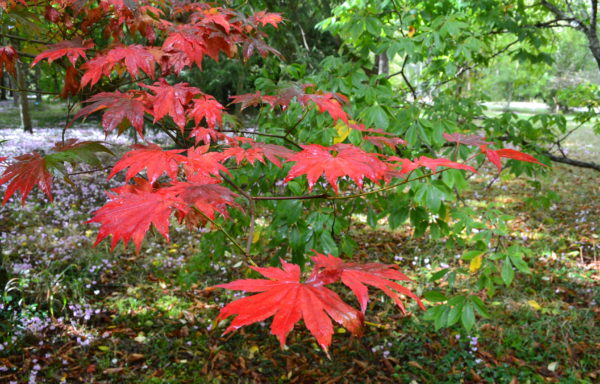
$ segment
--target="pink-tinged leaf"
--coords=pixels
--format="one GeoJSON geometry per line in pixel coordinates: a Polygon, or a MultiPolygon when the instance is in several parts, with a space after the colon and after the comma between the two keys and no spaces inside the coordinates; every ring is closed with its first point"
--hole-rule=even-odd
{"type": "Polygon", "coordinates": [[[307,175],[309,190],[313,188],[318,179],[323,175],[338,194],[338,187],[337,183],[339,178],[345,176],[350,177],[361,189],[364,177],[376,183],[382,180],[386,174],[387,168],[386,164],[379,160],[376,154],[367,153],[359,148],[349,144],[337,144],[330,147],[325,147],[320,145],[313,144],[302,146],[303,150],[291,156],[287,161],[293,161],[297,163],[290,169],[285,181],[289,181],[302,175],[307,175]]]}
{"type": "Polygon", "coordinates": [[[75,115],[74,119],[84,116],[88,116],[97,111],[105,109],[102,120],[102,125],[106,134],[110,133],[115,129],[120,126],[125,118],[136,130],[141,137],[143,137],[144,114],[145,110],[143,101],[138,98],[133,92],[122,93],[116,91],[111,93],[107,92],[103,92],[95,95],[85,101],[88,105],[84,107],[75,115]]]}
{"type": "Polygon", "coordinates": [[[245,42],[242,50],[244,59],[246,61],[256,52],[262,57],[264,58],[270,53],[274,55],[283,60],[284,58],[282,54],[277,50],[266,43],[262,38],[258,37],[249,37],[247,41],[245,42]]]}
{"type": "Polygon", "coordinates": [[[3,75],[3,68],[5,68],[7,72],[14,76],[16,76],[15,68],[15,64],[19,57],[17,51],[14,47],[10,46],[2,46],[0,49],[0,79],[3,75]]]}
{"type": "Polygon", "coordinates": [[[437,158],[435,159],[424,156],[422,156],[415,161],[421,166],[430,169],[434,173],[436,173],[438,167],[443,167],[455,169],[465,170],[477,173],[476,169],[468,165],[460,163],[455,162],[445,158],[437,158]]]}
{"type": "Polygon", "coordinates": [[[403,158],[399,158],[395,156],[388,156],[389,161],[401,162],[401,174],[406,174],[420,167],[425,167],[429,169],[434,173],[436,173],[438,167],[442,167],[465,170],[477,173],[476,169],[466,164],[454,162],[445,158],[439,158],[435,159],[424,156],[419,157],[413,161],[403,158]]]}
{"type": "Polygon", "coordinates": [[[227,188],[218,184],[193,183],[187,182],[179,182],[168,188],[171,193],[187,204],[181,209],[182,219],[194,207],[213,220],[215,219],[215,214],[219,213],[225,217],[229,216],[227,211],[227,207],[242,208],[235,200],[238,195],[227,188]]]}
{"type": "Polygon", "coordinates": [[[194,105],[188,116],[193,119],[197,127],[204,118],[208,127],[213,129],[217,126],[222,124],[223,107],[214,97],[207,95],[202,95],[201,97],[193,100],[194,105]]]}
{"type": "Polygon", "coordinates": [[[306,326],[326,353],[330,345],[333,333],[332,319],[356,335],[360,335],[364,319],[363,314],[342,301],[338,295],[324,286],[320,283],[306,282],[300,282],[300,268],[296,265],[287,263],[282,260],[282,268],[252,268],[271,280],[257,279],[246,279],[216,286],[221,288],[260,293],[237,300],[222,308],[217,318],[221,320],[233,315],[237,315],[224,333],[228,333],[246,325],[261,321],[274,316],[270,332],[279,339],[282,348],[284,347],[287,336],[298,321],[303,320],[306,326]]]}
{"type": "Polygon", "coordinates": [[[113,194],[110,201],[97,211],[92,219],[87,223],[100,223],[101,225],[95,245],[99,243],[105,238],[112,235],[111,248],[114,249],[119,241],[123,240],[125,247],[130,240],[134,243],[138,255],[143,240],[151,225],[169,242],[169,227],[170,217],[173,211],[183,206],[183,202],[162,190],[148,192],[139,188],[136,193],[127,192],[120,194],[113,194]]]}
{"type": "Polygon", "coordinates": [[[478,146],[483,145],[494,144],[485,140],[485,137],[474,135],[465,135],[458,133],[449,134],[444,132],[443,136],[446,141],[451,142],[473,146],[478,146]]]}
{"type": "Polygon", "coordinates": [[[424,309],[422,302],[416,295],[406,288],[390,280],[410,281],[409,278],[398,270],[398,266],[392,264],[372,263],[361,264],[355,263],[347,263],[337,257],[330,255],[325,255],[315,252],[316,256],[312,257],[315,267],[310,280],[321,281],[325,284],[330,283],[338,275],[342,282],[351,289],[358,299],[363,314],[367,307],[369,298],[367,284],[380,289],[394,300],[403,313],[405,313],[405,308],[398,294],[401,294],[416,300],[420,307],[424,309]]]}
{"type": "Polygon", "coordinates": [[[177,180],[178,168],[179,164],[188,161],[185,156],[179,155],[185,150],[169,150],[165,151],[156,144],[151,144],[145,145],[137,144],[132,146],[133,150],[126,153],[115,165],[107,178],[111,178],[117,173],[124,169],[129,168],[126,174],[126,182],[130,179],[141,172],[146,169],[147,176],[150,183],[154,183],[164,172],[173,180],[177,180]]]}
{"type": "Polygon", "coordinates": [[[400,138],[395,137],[375,136],[363,136],[363,139],[370,142],[374,145],[380,149],[382,149],[386,146],[393,149],[400,145],[406,145],[407,143],[406,141],[400,138]]]}
{"type": "Polygon", "coordinates": [[[232,157],[235,158],[237,164],[239,164],[245,160],[254,165],[255,161],[265,163],[265,157],[279,167],[282,167],[280,159],[287,159],[295,153],[287,148],[278,145],[255,142],[250,143],[251,148],[246,149],[240,146],[235,146],[228,148],[223,151],[223,158],[227,159],[232,157]]]}
{"type": "Polygon", "coordinates": [[[348,124],[348,117],[346,113],[343,109],[339,99],[336,95],[329,93],[323,94],[307,94],[303,96],[303,100],[305,104],[311,101],[315,103],[321,113],[327,112],[336,122],[339,118],[347,124],[348,124]]]}
{"type": "Polygon", "coordinates": [[[51,202],[52,200],[51,186],[52,180],[52,176],[49,171],[45,159],[37,152],[32,153],[19,156],[15,158],[16,161],[8,166],[4,171],[0,178],[0,186],[9,181],[2,204],[3,206],[15,192],[19,191],[22,197],[21,200],[23,206],[26,199],[33,188],[37,185],[48,197],[51,202]]]}
{"type": "Polygon", "coordinates": [[[364,124],[360,124],[354,123],[351,120],[349,123],[349,127],[352,129],[360,131],[360,132],[373,133],[389,136],[393,136],[393,134],[378,128],[366,128],[364,124]]]}
{"type": "Polygon", "coordinates": [[[285,147],[277,145],[258,142],[255,142],[250,144],[254,149],[261,150],[265,157],[274,164],[279,167],[282,167],[281,163],[279,159],[283,159],[286,160],[296,153],[293,151],[285,147]]]}
{"type": "Polygon", "coordinates": [[[80,38],[76,38],[72,40],[66,40],[56,44],[50,45],[48,49],[37,56],[31,64],[33,66],[42,60],[47,59],[49,64],[58,59],[65,55],[74,67],[79,57],[80,57],[87,61],[86,51],[94,46],[93,42],[89,40],[84,41],[80,38]]]}
{"type": "Polygon", "coordinates": [[[262,103],[267,103],[273,107],[275,106],[275,97],[262,95],[260,91],[256,91],[255,93],[244,94],[240,95],[230,96],[232,100],[231,104],[241,104],[240,110],[243,110],[249,107],[261,104],[262,103]]]}
{"type": "Polygon", "coordinates": [[[149,89],[156,94],[150,98],[152,105],[152,112],[155,123],[166,115],[170,116],[183,132],[186,122],[185,108],[196,95],[201,94],[200,90],[194,87],[189,87],[187,83],[179,83],[173,86],[169,85],[162,77],[160,80],[152,85],[141,85],[149,89]]]}
{"type": "Polygon", "coordinates": [[[215,129],[210,128],[196,127],[190,133],[190,137],[195,138],[195,144],[197,145],[201,142],[208,144],[212,142],[217,142],[220,140],[224,140],[228,137],[226,135],[220,132],[215,129]]]}

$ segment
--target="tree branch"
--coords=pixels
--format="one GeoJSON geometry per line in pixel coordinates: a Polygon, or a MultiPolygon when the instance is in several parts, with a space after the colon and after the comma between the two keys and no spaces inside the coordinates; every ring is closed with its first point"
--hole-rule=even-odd
{"type": "Polygon", "coordinates": [[[386,76],[386,79],[390,79],[392,77],[399,75],[401,75],[404,81],[410,90],[411,93],[413,97],[413,100],[416,100],[417,98],[416,90],[415,89],[406,76],[404,71],[408,60],[408,55],[407,55],[404,60],[400,71],[397,72],[386,76]]]}
{"type": "Polygon", "coordinates": [[[33,39],[25,38],[18,36],[9,34],[1,33],[0,32],[0,37],[3,37],[14,40],[23,41],[38,44],[48,45],[53,43],[50,42],[33,39]]]}
{"type": "Polygon", "coordinates": [[[549,152],[544,152],[545,155],[552,160],[552,161],[582,168],[592,169],[600,172],[600,164],[572,159],[565,156],[558,156],[554,155],[549,152]]]}
{"type": "Polygon", "coordinates": [[[253,196],[245,191],[226,175],[222,171],[220,174],[223,179],[226,183],[230,185],[243,196],[248,200],[250,216],[250,225],[246,247],[246,254],[250,254],[252,244],[254,235],[255,227],[255,205],[253,196]]]}

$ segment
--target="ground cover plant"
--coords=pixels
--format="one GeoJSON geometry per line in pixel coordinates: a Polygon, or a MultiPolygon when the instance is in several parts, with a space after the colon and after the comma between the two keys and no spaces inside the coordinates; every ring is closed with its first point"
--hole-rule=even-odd
{"type": "MultiPolygon", "coordinates": [[[[562,315],[554,306],[528,297],[523,323],[538,329],[526,343],[498,317],[500,304],[512,310],[527,284],[576,295],[595,304],[595,224],[585,225],[597,212],[593,204],[579,213],[578,223],[592,234],[580,246],[578,264],[567,264],[566,276],[544,277],[545,264],[556,264],[556,251],[573,244],[563,236],[549,246],[545,229],[528,236],[522,214],[536,209],[556,210],[560,195],[541,186],[551,160],[595,168],[595,163],[568,158],[563,147],[574,132],[591,126],[596,108],[584,99],[570,121],[561,114],[517,115],[509,111],[490,115],[476,98],[455,99],[456,88],[414,88],[404,71],[407,60],[422,61],[423,51],[388,45],[395,39],[413,39],[427,45],[428,35],[466,37],[470,44],[435,45],[437,59],[424,73],[426,77],[445,66],[445,77],[431,76],[443,86],[457,77],[442,51],[470,59],[479,46],[458,19],[470,16],[458,11],[440,25],[425,6],[404,34],[402,10],[396,4],[344,3],[320,26],[342,36],[351,61],[329,55],[315,72],[300,64],[284,64],[282,54],[270,44],[269,36],[284,29],[282,14],[252,9],[248,4],[178,3],[125,3],[112,0],[95,2],[2,3],[3,16],[12,28],[1,35],[11,42],[0,50],[3,69],[21,84],[25,62],[64,79],[61,92],[48,92],[67,100],[62,130],[46,129],[46,140],[35,143],[29,135],[5,135],[31,149],[6,147],[0,179],[5,207],[3,319],[6,379],[36,381],[38,375],[54,381],[119,380],[173,381],[230,380],[241,371],[250,380],[343,380],[343,372],[377,372],[374,381],[405,379],[446,380],[595,380],[595,308],[567,308],[578,326],[567,333],[530,315],[562,315]],[[236,92],[208,94],[199,80],[207,68],[230,66],[240,71],[236,92]],[[418,344],[423,355],[441,352],[442,346],[426,339],[445,335],[444,345],[457,352],[444,355],[442,368],[427,371],[418,360],[401,361],[392,356],[418,344]],[[380,69],[386,54],[407,50],[399,73],[369,73],[363,68],[376,52],[380,69]],[[360,221],[404,242],[420,244],[404,254],[388,244],[371,255],[369,244],[379,235],[356,222],[360,221]],[[501,181],[520,185],[524,205],[510,206],[518,194],[480,202],[501,181]],[[98,121],[107,140],[88,138],[78,130],[83,120],[98,121]],[[507,338],[491,352],[482,348],[474,334],[507,338]],[[400,323],[412,331],[405,344],[393,343],[400,323]],[[401,74],[407,93],[398,98],[390,78],[401,74]],[[344,340],[343,363],[336,364],[333,340],[344,340]],[[374,18],[369,13],[392,4],[394,16],[374,18]],[[557,334],[545,353],[541,330],[557,334]],[[578,349],[565,351],[558,342],[573,339],[578,349]],[[278,340],[279,352],[262,335],[270,331],[278,340]],[[588,355],[572,369],[565,367],[584,352],[588,355]],[[358,359],[366,349],[382,359],[358,359]],[[440,255],[420,256],[422,246],[440,255]],[[385,365],[385,375],[377,371],[375,360],[385,365]],[[308,366],[317,359],[323,371],[308,366]],[[403,37],[389,32],[395,24],[403,37]],[[219,294],[223,288],[243,293],[219,294]],[[261,355],[251,368],[245,362],[261,355]],[[235,371],[222,372],[235,361],[235,371]],[[328,379],[325,366],[335,371],[328,379]],[[28,352],[13,353],[25,345],[28,352]]],[[[528,48],[537,35],[519,34],[520,53],[532,60],[543,56],[537,44],[528,48]]],[[[489,15],[474,7],[479,29],[494,26],[489,15]]],[[[19,117],[25,120],[24,89],[8,88],[21,95],[19,117]]],[[[474,65],[486,62],[476,55],[474,65]]]]}

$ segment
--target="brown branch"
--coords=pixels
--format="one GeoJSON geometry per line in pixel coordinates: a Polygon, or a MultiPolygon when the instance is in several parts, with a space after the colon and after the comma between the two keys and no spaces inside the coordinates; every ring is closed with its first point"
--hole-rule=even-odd
{"type": "Polygon", "coordinates": [[[14,35],[2,33],[0,33],[0,37],[4,37],[13,40],[23,41],[38,44],[48,45],[53,43],[52,42],[44,41],[33,39],[26,38],[14,35]]]}
{"type": "Polygon", "coordinates": [[[392,77],[399,75],[402,77],[405,83],[408,87],[413,97],[413,100],[417,100],[417,96],[416,91],[415,89],[406,76],[405,72],[405,67],[407,63],[408,59],[408,55],[407,55],[404,60],[400,71],[397,72],[386,76],[386,79],[390,79],[392,77]]]}
{"type": "Polygon", "coordinates": [[[76,175],[93,173],[103,171],[109,170],[113,167],[111,166],[106,167],[97,169],[82,171],[75,172],[66,174],[66,176],[72,176],[76,175]]]}
{"type": "Polygon", "coordinates": [[[59,93],[49,92],[39,91],[35,90],[23,89],[18,89],[7,87],[0,85],[0,89],[2,89],[14,92],[25,93],[43,94],[50,95],[59,95],[59,93]]]}
{"type": "Polygon", "coordinates": [[[223,130],[219,132],[230,133],[234,133],[251,134],[259,136],[278,138],[279,138],[285,141],[299,149],[303,148],[297,143],[292,140],[289,137],[282,135],[265,133],[256,131],[250,131],[228,130],[223,130]]]}
{"type": "Polygon", "coordinates": [[[552,154],[548,152],[543,153],[553,161],[556,162],[587,169],[592,169],[600,172],[600,164],[595,163],[591,162],[587,162],[569,158],[565,156],[557,156],[552,154]]]}
{"type": "Polygon", "coordinates": [[[447,168],[433,174],[433,172],[410,179],[406,179],[400,182],[388,186],[365,192],[354,194],[336,196],[332,196],[326,193],[315,195],[284,196],[252,196],[253,200],[306,200],[313,199],[336,200],[351,199],[375,194],[396,188],[399,186],[404,185],[410,182],[430,177],[435,174],[440,174],[451,168],[447,168]]]}

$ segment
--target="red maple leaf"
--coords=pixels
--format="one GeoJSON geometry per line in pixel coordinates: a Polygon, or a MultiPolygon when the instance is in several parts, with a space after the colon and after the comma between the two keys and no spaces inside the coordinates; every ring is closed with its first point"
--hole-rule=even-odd
{"type": "Polygon", "coordinates": [[[2,46],[0,49],[0,79],[3,75],[3,68],[6,68],[6,71],[16,77],[15,67],[15,63],[19,56],[16,49],[11,46],[2,46]]]}
{"type": "Polygon", "coordinates": [[[179,164],[188,161],[185,156],[179,155],[185,150],[169,150],[165,151],[156,144],[151,143],[147,145],[137,144],[132,146],[133,150],[128,152],[117,162],[107,178],[111,178],[117,173],[126,168],[129,168],[126,174],[126,181],[127,181],[145,169],[150,183],[154,183],[164,172],[173,180],[177,180],[178,168],[179,164]]]}
{"type": "Polygon", "coordinates": [[[120,126],[124,119],[128,120],[130,124],[134,127],[140,136],[143,137],[144,114],[145,110],[144,103],[136,96],[135,92],[130,91],[126,93],[116,92],[103,92],[95,95],[85,101],[88,105],[79,110],[74,119],[84,116],[88,116],[97,111],[105,109],[102,120],[102,125],[106,134],[110,133],[116,128],[120,126]]]}
{"type": "Polygon", "coordinates": [[[516,150],[510,149],[504,149],[492,150],[487,148],[487,145],[481,145],[480,148],[481,152],[485,154],[489,161],[493,163],[497,168],[500,173],[502,168],[501,158],[508,158],[520,161],[529,162],[545,166],[547,166],[534,157],[525,153],[516,150]]]}
{"type": "Polygon", "coordinates": [[[394,137],[376,136],[372,136],[364,135],[363,139],[370,142],[374,145],[380,149],[384,149],[384,146],[388,146],[389,148],[394,149],[399,145],[406,145],[407,143],[406,141],[400,138],[394,137]]]}
{"type": "Polygon", "coordinates": [[[467,170],[476,173],[478,172],[471,166],[461,163],[454,162],[445,158],[438,158],[436,159],[425,156],[421,156],[413,161],[405,158],[399,158],[395,156],[389,156],[387,160],[399,162],[401,163],[401,169],[400,174],[406,174],[420,167],[425,167],[430,169],[434,173],[436,173],[438,167],[445,167],[449,168],[467,170]]]}
{"type": "Polygon", "coordinates": [[[258,161],[265,163],[265,157],[279,167],[281,167],[281,163],[280,159],[287,159],[295,153],[287,148],[278,145],[256,142],[250,142],[251,147],[247,149],[240,146],[235,146],[228,148],[223,151],[223,158],[226,159],[234,157],[238,166],[242,161],[247,160],[251,165],[258,161]]]}
{"type": "Polygon", "coordinates": [[[96,57],[82,66],[86,71],[82,77],[82,87],[88,85],[92,86],[98,82],[103,75],[109,77],[115,66],[124,66],[133,79],[135,78],[140,70],[147,74],[150,78],[154,78],[154,71],[156,59],[154,55],[141,45],[131,45],[112,48],[104,54],[96,57]]]}
{"type": "Polygon", "coordinates": [[[281,168],[281,163],[279,159],[289,159],[295,152],[285,147],[273,144],[264,143],[258,142],[254,142],[250,144],[254,149],[261,150],[266,158],[277,166],[281,168]]]}
{"type": "Polygon", "coordinates": [[[272,267],[266,268],[250,267],[269,279],[245,279],[219,285],[217,287],[248,292],[260,292],[260,293],[233,301],[221,309],[217,319],[221,320],[233,315],[237,315],[226,330],[225,334],[233,331],[243,326],[262,321],[272,316],[271,333],[279,339],[282,348],[284,347],[287,336],[298,321],[303,320],[305,325],[323,349],[327,352],[334,332],[331,319],[343,326],[354,334],[359,335],[364,321],[363,314],[342,301],[336,293],[325,287],[321,281],[315,279],[300,283],[300,269],[298,265],[288,263],[282,260],[282,269],[272,267]]]}
{"type": "Polygon", "coordinates": [[[152,113],[154,117],[154,123],[161,119],[167,115],[171,116],[173,120],[183,132],[186,122],[186,118],[185,109],[187,105],[196,95],[201,94],[200,90],[194,87],[189,87],[187,83],[179,83],[171,86],[162,78],[151,86],[142,84],[142,86],[151,90],[156,94],[150,98],[152,105],[152,113]]]}
{"type": "Polygon", "coordinates": [[[184,167],[188,180],[192,180],[205,179],[212,176],[220,177],[219,173],[222,171],[226,173],[230,174],[227,168],[220,163],[224,160],[223,154],[219,152],[208,152],[210,145],[206,145],[195,148],[191,148],[187,150],[187,156],[184,167]]]}
{"type": "Polygon", "coordinates": [[[34,60],[31,65],[33,66],[43,59],[47,59],[49,64],[65,55],[74,67],[78,58],[80,57],[87,61],[86,51],[94,46],[93,42],[89,40],[83,40],[80,38],[75,38],[72,40],[66,40],[49,46],[47,50],[39,54],[34,60]]]}
{"type": "Polygon", "coordinates": [[[223,13],[223,9],[219,7],[207,9],[194,13],[192,17],[192,22],[197,23],[203,25],[217,25],[221,26],[226,33],[230,33],[231,26],[226,15],[223,13]]]}
{"type": "Polygon", "coordinates": [[[449,134],[447,133],[443,133],[444,139],[449,142],[454,142],[458,144],[462,144],[474,146],[477,146],[489,144],[494,144],[491,142],[487,142],[484,137],[476,135],[465,135],[458,133],[449,134]]]}
{"type": "Polygon", "coordinates": [[[325,175],[324,176],[338,194],[337,179],[344,176],[349,176],[360,188],[365,177],[374,182],[379,182],[384,176],[387,170],[386,164],[379,160],[376,154],[367,153],[359,148],[349,144],[338,144],[330,147],[326,147],[319,145],[313,144],[302,146],[303,150],[290,157],[287,161],[295,161],[296,163],[290,170],[285,180],[287,181],[304,174],[307,176],[309,189],[311,191],[314,185],[321,175],[325,175]]]}
{"type": "Polygon", "coordinates": [[[351,120],[348,125],[352,129],[357,130],[363,132],[371,133],[375,133],[388,136],[392,136],[393,134],[378,128],[366,128],[364,124],[360,124],[354,123],[351,120]]]}
{"type": "Polygon", "coordinates": [[[235,200],[238,195],[222,185],[212,183],[188,182],[179,182],[168,188],[171,193],[179,198],[188,205],[180,210],[182,217],[188,214],[194,207],[213,220],[215,219],[215,213],[219,213],[225,217],[229,216],[227,210],[228,207],[242,208],[235,200]]]}
{"type": "Polygon", "coordinates": [[[231,104],[241,104],[241,111],[249,107],[261,104],[262,102],[267,103],[273,107],[275,106],[276,100],[277,98],[273,96],[261,95],[261,91],[257,91],[254,93],[230,96],[232,100],[231,104]]]}
{"type": "Polygon", "coordinates": [[[227,136],[220,132],[215,129],[210,128],[196,127],[191,131],[189,136],[195,138],[195,144],[197,145],[201,142],[208,144],[212,142],[216,142],[220,140],[224,140],[227,136]]]}
{"type": "Polygon", "coordinates": [[[250,22],[256,25],[262,25],[263,27],[269,24],[276,28],[277,28],[279,23],[283,22],[283,16],[279,13],[274,13],[263,10],[255,13],[248,18],[250,22]]]}
{"type": "Polygon", "coordinates": [[[48,197],[51,202],[52,200],[51,186],[52,180],[52,176],[48,170],[45,158],[36,152],[15,157],[17,161],[6,167],[0,179],[0,185],[10,182],[7,187],[2,204],[5,205],[8,200],[16,191],[20,192],[22,196],[21,201],[23,206],[30,191],[37,185],[48,197]]]}
{"type": "Polygon", "coordinates": [[[165,52],[170,53],[181,52],[185,57],[186,61],[185,65],[190,65],[194,63],[199,67],[201,67],[203,58],[206,51],[206,40],[197,32],[201,32],[197,27],[189,25],[170,26],[171,31],[163,43],[162,47],[165,52]]]}
{"type": "Polygon", "coordinates": [[[218,125],[222,125],[222,116],[224,107],[213,97],[209,95],[202,95],[202,96],[193,100],[194,105],[188,116],[194,118],[195,125],[199,125],[202,120],[204,119],[209,128],[214,129],[218,123],[218,125]]]}
{"type": "Polygon", "coordinates": [[[172,212],[183,205],[182,201],[168,193],[164,188],[156,191],[149,191],[139,188],[135,193],[126,191],[120,194],[115,193],[111,194],[111,201],[95,212],[95,216],[86,223],[100,223],[101,225],[95,245],[99,244],[104,239],[112,234],[111,249],[114,249],[119,241],[123,240],[125,247],[130,240],[134,243],[138,255],[143,240],[151,225],[169,242],[169,223],[172,212]]]}
{"type": "Polygon", "coordinates": [[[416,161],[419,165],[419,166],[428,168],[435,174],[438,167],[443,167],[456,169],[467,170],[472,172],[477,173],[476,169],[468,165],[462,163],[458,163],[445,158],[430,158],[426,156],[420,156],[416,161]]]}
{"type": "Polygon", "coordinates": [[[66,98],[71,95],[74,95],[78,93],[80,89],[80,85],[79,74],[76,68],[71,65],[67,65],[66,70],[65,79],[63,88],[59,97],[66,98]]]}
{"type": "Polygon", "coordinates": [[[347,124],[348,124],[348,117],[346,113],[342,108],[340,100],[345,101],[348,99],[344,98],[340,99],[340,95],[335,95],[331,93],[326,93],[322,94],[306,94],[302,97],[302,101],[305,105],[310,101],[314,102],[317,106],[320,112],[322,113],[326,112],[330,114],[333,119],[337,121],[339,118],[347,124]]]}
{"type": "Polygon", "coordinates": [[[369,298],[368,289],[366,284],[380,289],[394,300],[404,314],[406,311],[398,293],[415,299],[421,308],[425,309],[420,299],[408,289],[390,280],[410,281],[411,279],[399,271],[397,266],[392,264],[372,263],[361,264],[355,263],[346,263],[341,259],[331,255],[326,255],[313,251],[317,255],[311,258],[315,264],[315,268],[313,272],[313,278],[324,281],[325,284],[341,279],[342,283],[349,287],[357,297],[363,314],[366,310],[369,298]]]}

